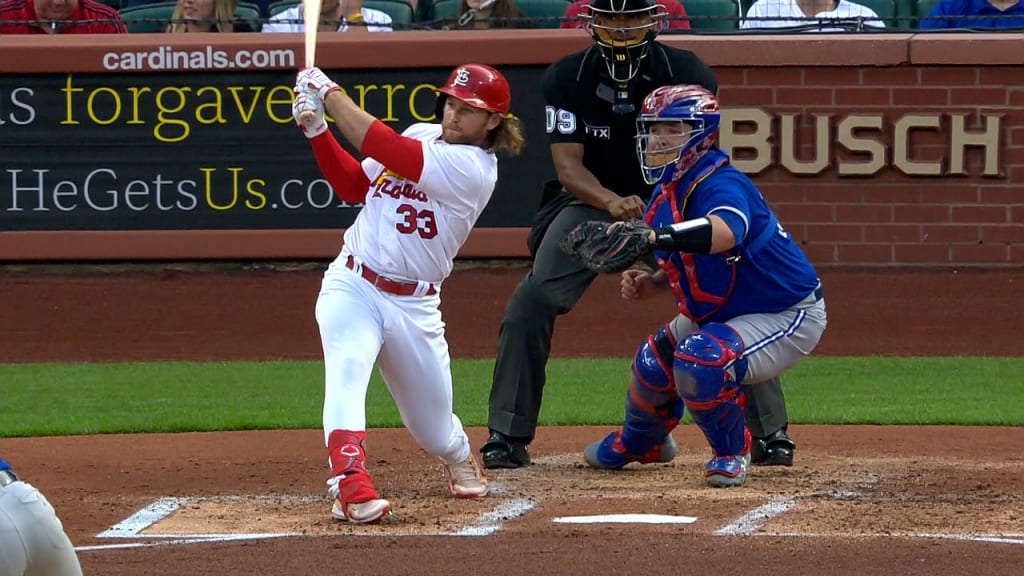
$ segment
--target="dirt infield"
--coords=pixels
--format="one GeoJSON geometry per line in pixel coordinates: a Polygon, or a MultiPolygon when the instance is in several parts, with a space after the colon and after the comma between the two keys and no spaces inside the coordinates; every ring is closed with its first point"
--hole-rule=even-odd
{"type": "MultiPolygon", "coordinates": [[[[395,512],[382,526],[352,527],[330,522],[321,434],[319,430],[6,439],[0,452],[53,501],[79,551],[86,574],[121,575],[168,574],[543,574],[698,573],[865,576],[870,574],[959,575],[1016,574],[1024,557],[1024,428],[832,427],[796,425],[792,431],[800,447],[793,468],[754,468],[745,488],[721,491],[704,488],[699,473],[707,448],[691,426],[675,431],[683,453],[672,463],[608,473],[584,468],[578,455],[581,447],[610,428],[542,428],[533,447],[536,465],[522,470],[493,472],[494,494],[480,501],[458,502],[448,496],[440,467],[414,445],[406,430],[372,430],[368,446],[377,487],[394,502],[395,512]],[[611,523],[616,514],[644,514],[628,524],[611,523]]],[[[321,273],[318,267],[296,266],[288,270],[193,271],[191,267],[157,271],[0,271],[0,362],[320,358],[312,307],[321,273]]],[[[1019,271],[823,270],[830,325],[817,353],[825,355],[1024,355],[1019,271]]],[[[628,356],[641,338],[669,315],[672,303],[620,304],[614,278],[603,278],[556,328],[555,355],[628,356]]],[[[524,269],[498,265],[458,270],[444,287],[445,311],[453,357],[493,357],[496,330],[505,301],[524,269]]],[[[484,439],[486,429],[469,430],[475,447],[484,439]]]]}

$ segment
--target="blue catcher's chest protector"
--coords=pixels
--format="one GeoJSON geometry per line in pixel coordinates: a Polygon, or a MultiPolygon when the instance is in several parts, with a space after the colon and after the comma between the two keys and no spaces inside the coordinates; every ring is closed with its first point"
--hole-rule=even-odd
{"type": "Polygon", "coordinates": [[[686,174],[674,183],[657,186],[645,214],[645,221],[654,228],[718,213],[742,221],[746,230],[733,249],[718,254],[688,254],[666,251],[654,252],[659,265],[667,274],[681,313],[697,323],[722,322],[744,314],[778,312],[789,308],[811,293],[818,283],[816,271],[789,234],[782,227],[753,183],[730,164],[728,156],[717,147],[706,152],[686,174]]]}

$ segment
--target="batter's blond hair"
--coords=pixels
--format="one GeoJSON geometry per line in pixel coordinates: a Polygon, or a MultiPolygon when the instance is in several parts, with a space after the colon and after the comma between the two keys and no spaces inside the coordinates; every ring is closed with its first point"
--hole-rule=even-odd
{"type": "Polygon", "coordinates": [[[506,114],[499,125],[490,132],[491,144],[490,148],[493,152],[510,156],[518,155],[526,142],[522,134],[521,122],[519,118],[510,114],[506,114]]]}

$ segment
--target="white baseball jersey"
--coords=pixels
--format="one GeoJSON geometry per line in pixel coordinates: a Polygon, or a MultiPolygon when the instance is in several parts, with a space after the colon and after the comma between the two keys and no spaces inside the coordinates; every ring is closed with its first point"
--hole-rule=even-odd
{"type": "MultiPolygon", "coordinates": [[[[879,28],[885,28],[884,24],[873,10],[863,5],[845,0],[839,0],[834,10],[820,12],[810,16],[804,13],[794,0],[757,0],[748,11],[745,19],[741,20],[739,27],[743,29],[766,28],[784,28],[816,25],[817,23],[807,18],[828,19],[845,19],[854,20],[858,18],[865,18],[864,25],[879,28]],[[759,18],[776,18],[771,20],[759,20],[759,18]]],[[[843,28],[831,26],[816,27],[808,31],[823,32],[841,32],[843,28]]]]}
{"type": "Polygon", "coordinates": [[[344,236],[344,247],[325,273],[315,310],[324,352],[325,384],[323,419],[325,446],[333,430],[364,431],[366,424],[365,400],[374,364],[376,364],[407,428],[423,450],[450,465],[465,461],[472,452],[460,419],[453,412],[453,395],[448,346],[440,308],[440,284],[452,271],[454,258],[493,193],[497,177],[497,157],[481,147],[444,143],[440,124],[414,124],[402,135],[422,142],[423,164],[418,181],[411,181],[387,169],[377,159],[365,158],[361,166],[370,182],[362,210],[344,236]],[[415,287],[415,292],[395,293],[395,280],[415,287]]]}
{"type": "MultiPolygon", "coordinates": [[[[403,135],[423,142],[424,165],[419,182],[409,181],[387,169],[375,159],[365,158],[361,166],[371,182],[364,207],[344,236],[346,250],[354,254],[375,271],[393,279],[439,283],[451,273],[454,259],[492,195],[497,178],[497,159],[495,155],[477,146],[450,144],[440,140],[441,128],[439,124],[420,123],[410,126],[403,135]]],[[[340,255],[331,266],[345,266],[340,255]]]]}

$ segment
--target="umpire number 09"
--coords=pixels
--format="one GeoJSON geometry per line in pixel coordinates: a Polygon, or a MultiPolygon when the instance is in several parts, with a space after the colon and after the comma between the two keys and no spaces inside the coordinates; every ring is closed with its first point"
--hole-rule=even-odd
{"type": "Polygon", "coordinates": [[[576,128],[576,119],[574,113],[563,109],[557,109],[552,106],[545,106],[546,133],[553,133],[556,129],[563,134],[571,134],[575,132],[576,128]]]}

